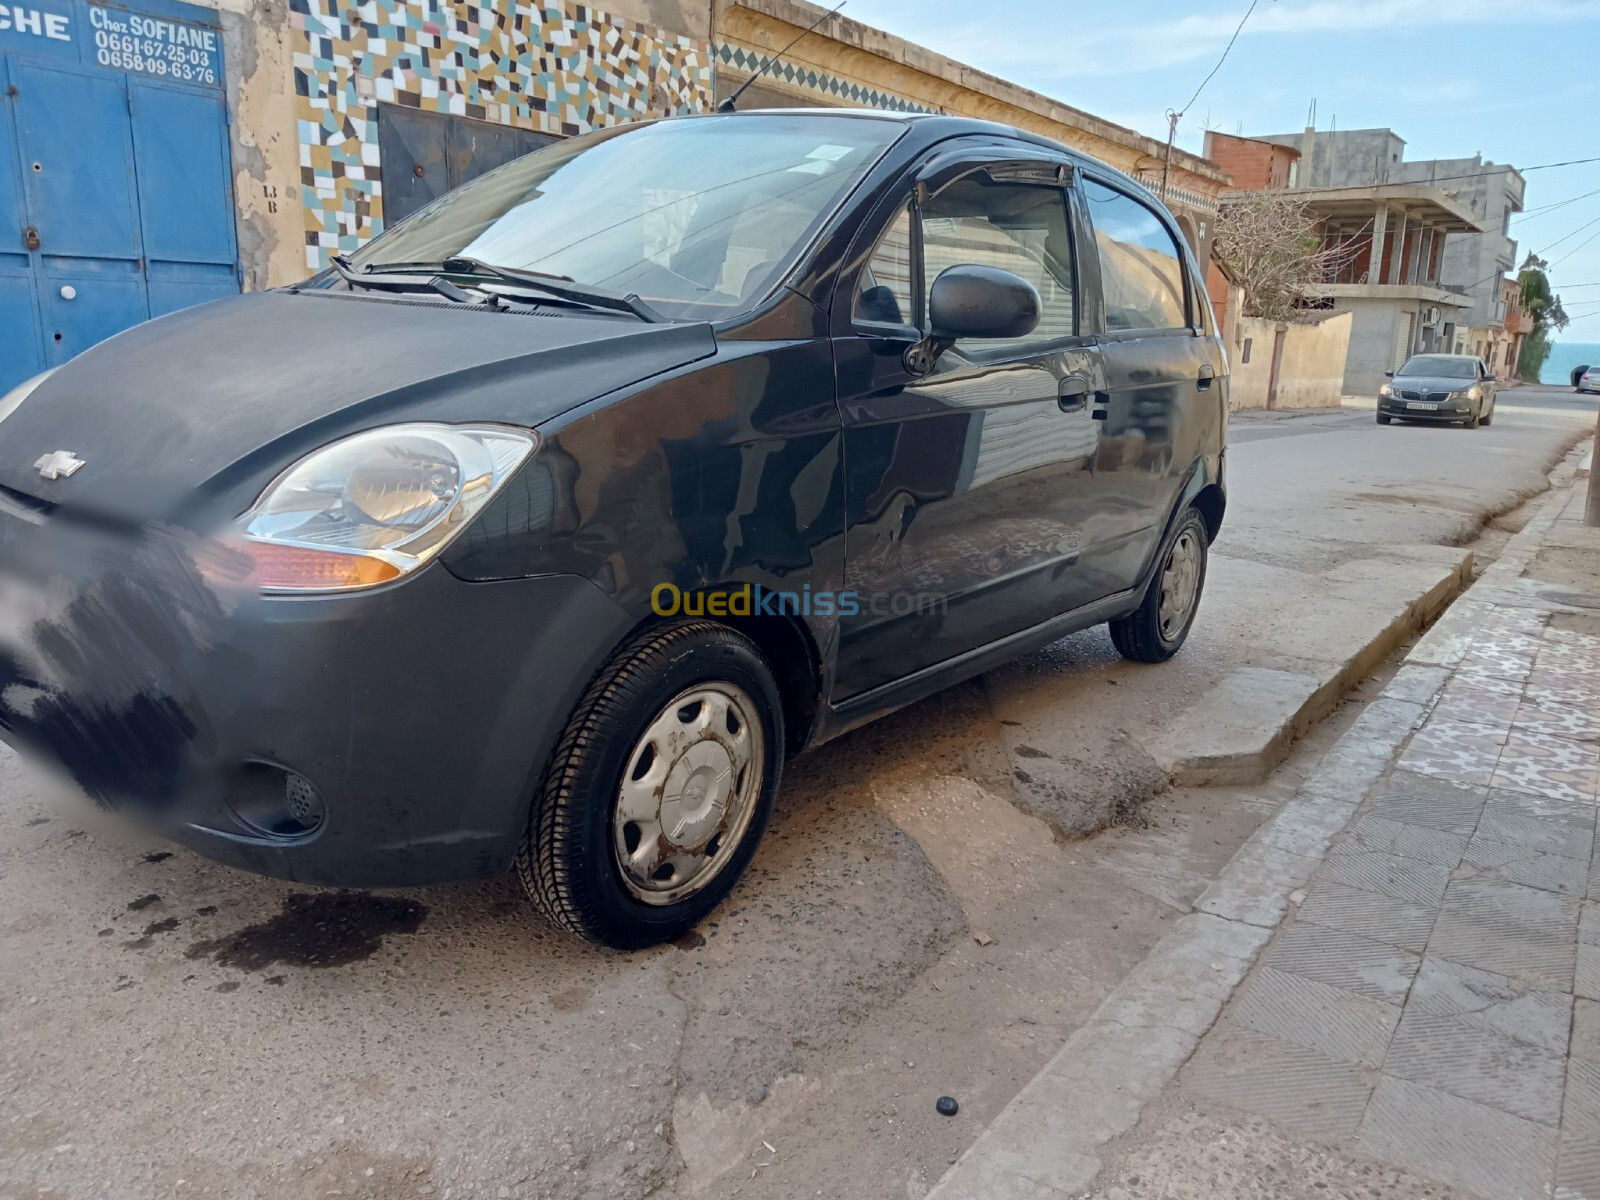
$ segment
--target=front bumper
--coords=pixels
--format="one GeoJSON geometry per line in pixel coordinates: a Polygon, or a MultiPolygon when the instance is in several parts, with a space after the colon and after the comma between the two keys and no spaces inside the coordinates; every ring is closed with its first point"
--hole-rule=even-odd
{"type": "Polygon", "coordinates": [[[1451,422],[1470,420],[1477,403],[1472,401],[1441,402],[1438,408],[1433,410],[1409,408],[1407,401],[1401,399],[1380,397],[1378,401],[1378,412],[1383,415],[1409,420],[1451,422]]]}
{"type": "MultiPolygon", "coordinates": [[[[173,573],[171,547],[152,553],[147,534],[137,547],[99,554],[49,574],[49,611],[26,622],[0,656],[0,736],[21,750],[54,759],[100,804],[129,811],[205,856],[256,872],[309,883],[357,887],[420,885],[492,873],[508,868],[525,828],[534,787],[581,693],[632,623],[588,580],[567,574],[478,584],[463,582],[437,562],[392,585],[346,595],[221,598],[184,564],[173,573]],[[287,768],[311,783],[325,807],[320,825],[301,837],[270,837],[241,819],[231,797],[245,763],[287,768]]],[[[16,514],[0,504],[0,566],[13,566],[18,539],[44,540],[47,529],[19,530],[16,514]]],[[[6,572],[16,578],[42,582],[38,571],[6,572]]]]}

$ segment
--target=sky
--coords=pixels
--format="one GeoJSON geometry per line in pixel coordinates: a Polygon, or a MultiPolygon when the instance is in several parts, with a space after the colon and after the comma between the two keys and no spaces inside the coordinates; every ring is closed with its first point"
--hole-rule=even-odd
{"type": "MultiPolygon", "coordinates": [[[[1179,123],[1177,143],[1198,153],[1207,127],[1250,136],[1304,129],[1314,101],[1318,129],[1389,127],[1406,141],[1406,159],[1469,157],[1476,154],[1526,170],[1525,209],[1532,210],[1595,193],[1512,221],[1520,252],[1550,250],[1551,278],[1574,322],[1557,340],[1600,343],[1600,162],[1528,171],[1529,166],[1600,156],[1600,0],[1258,0],[1230,53],[1179,123]]],[[[1164,141],[1167,110],[1186,104],[1222,55],[1251,0],[985,0],[847,0],[843,14],[1164,141]]]]}

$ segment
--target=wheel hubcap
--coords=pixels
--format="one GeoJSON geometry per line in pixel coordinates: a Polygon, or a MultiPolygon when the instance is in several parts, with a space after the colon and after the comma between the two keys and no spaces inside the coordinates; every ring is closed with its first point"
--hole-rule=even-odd
{"type": "Polygon", "coordinates": [[[636,898],[651,905],[673,904],[705,886],[723,869],[748,827],[762,781],[765,742],[753,701],[742,689],[726,681],[695,686],[672,700],[649,722],[632,750],[619,790],[613,824],[615,857],[625,885],[636,898]]]}
{"type": "Polygon", "coordinates": [[[1170,642],[1184,627],[1194,606],[1197,595],[1202,557],[1198,539],[1192,530],[1184,530],[1173,545],[1163,571],[1158,616],[1161,635],[1170,642]]]}

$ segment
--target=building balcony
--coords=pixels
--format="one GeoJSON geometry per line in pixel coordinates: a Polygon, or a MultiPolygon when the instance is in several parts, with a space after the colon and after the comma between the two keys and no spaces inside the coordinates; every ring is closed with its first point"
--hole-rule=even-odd
{"type": "Polygon", "coordinates": [[[1531,315],[1523,310],[1507,314],[1503,326],[1508,334],[1527,334],[1532,332],[1534,323],[1531,315]]]}
{"type": "Polygon", "coordinates": [[[1470,302],[1463,292],[1450,289],[1436,282],[1369,283],[1325,283],[1314,285],[1317,295],[1337,300],[1382,300],[1413,301],[1452,307],[1467,307],[1470,302]]]}

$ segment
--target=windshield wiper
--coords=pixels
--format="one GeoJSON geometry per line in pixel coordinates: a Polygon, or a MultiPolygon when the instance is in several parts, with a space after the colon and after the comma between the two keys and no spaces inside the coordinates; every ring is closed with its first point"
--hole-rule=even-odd
{"type": "Polygon", "coordinates": [[[456,303],[473,304],[486,304],[490,307],[497,307],[499,302],[497,297],[478,298],[437,275],[424,280],[412,275],[383,273],[356,269],[344,255],[334,255],[329,258],[331,266],[347,284],[377,290],[410,291],[431,290],[456,303]]]}
{"type": "Polygon", "coordinates": [[[540,291],[559,299],[596,308],[629,313],[648,323],[670,323],[669,319],[634,293],[621,293],[594,285],[580,284],[565,276],[498,266],[465,256],[453,256],[438,262],[400,262],[377,264],[368,269],[374,272],[432,271],[483,276],[512,286],[540,291]]]}

